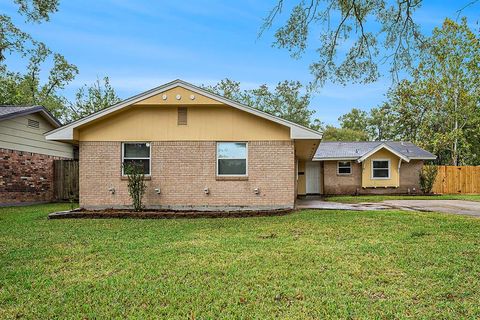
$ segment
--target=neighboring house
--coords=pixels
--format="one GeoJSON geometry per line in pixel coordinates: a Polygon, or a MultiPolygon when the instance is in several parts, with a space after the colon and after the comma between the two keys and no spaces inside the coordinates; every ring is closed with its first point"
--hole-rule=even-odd
{"type": "Polygon", "coordinates": [[[312,162],[300,163],[300,170],[305,172],[306,177],[299,180],[299,194],[319,193],[324,194],[369,194],[412,193],[419,192],[419,173],[423,165],[424,160],[435,160],[436,156],[422,149],[410,142],[399,142],[385,141],[383,142],[322,142],[316,152],[312,162]]]}
{"type": "Polygon", "coordinates": [[[60,122],[56,119],[42,106],[0,106],[0,204],[8,204],[26,202],[44,202],[53,200],[53,159],[73,159],[73,146],[69,144],[53,141],[47,141],[44,136],[45,133],[61,126],[60,122]]]}
{"type": "Polygon", "coordinates": [[[147,178],[147,189],[143,200],[148,208],[229,210],[234,209],[270,209],[293,208],[297,195],[297,165],[299,160],[307,161],[312,159],[321,140],[321,133],[235,102],[180,80],[176,80],[128,99],[113,106],[48,133],[46,137],[51,141],[68,142],[79,145],[80,187],[80,207],[90,208],[123,207],[131,204],[127,186],[127,178],[123,171],[123,165],[134,162],[142,164],[147,178]]]}

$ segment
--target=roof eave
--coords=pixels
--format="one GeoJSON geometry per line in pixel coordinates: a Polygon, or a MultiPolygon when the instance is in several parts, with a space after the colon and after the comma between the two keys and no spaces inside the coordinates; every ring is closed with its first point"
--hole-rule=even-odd
{"type": "Polygon", "coordinates": [[[423,157],[408,157],[412,160],[436,160],[437,158],[437,156],[427,156],[423,157]]]}
{"type": "Polygon", "coordinates": [[[356,160],[359,158],[357,157],[330,157],[332,158],[324,157],[313,157],[312,161],[342,161],[344,160],[349,161],[356,160]]]}

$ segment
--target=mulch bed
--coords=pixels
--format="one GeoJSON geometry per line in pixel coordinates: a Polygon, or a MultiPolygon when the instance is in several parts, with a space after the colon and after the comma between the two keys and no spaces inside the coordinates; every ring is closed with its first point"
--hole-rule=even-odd
{"type": "Polygon", "coordinates": [[[183,211],[161,210],[147,210],[138,212],[127,209],[113,209],[97,210],[75,209],[76,210],[55,212],[48,215],[48,219],[65,219],[74,218],[97,219],[117,218],[122,219],[127,219],[131,218],[136,219],[174,219],[183,218],[187,219],[200,218],[236,218],[249,217],[272,216],[279,216],[288,214],[294,211],[291,209],[285,209],[256,211],[247,210],[237,211],[183,211]]]}

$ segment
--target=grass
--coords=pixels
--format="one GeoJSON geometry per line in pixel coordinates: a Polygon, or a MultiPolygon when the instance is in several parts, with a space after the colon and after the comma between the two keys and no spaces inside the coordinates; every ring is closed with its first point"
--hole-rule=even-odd
{"type": "Polygon", "coordinates": [[[70,318],[74,319],[131,318],[205,319],[218,318],[298,319],[329,318],[440,318],[445,319],[480,318],[480,220],[461,216],[395,211],[363,212],[323,211],[304,211],[286,216],[232,219],[156,220],[111,219],[107,220],[46,220],[47,213],[57,210],[68,209],[68,205],[53,204],[0,209],[0,319],[25,318],[29,319],[70,318]]]}
{"type": "Polygon", "coordinates": [[[350,195],[332,196],[325,197],[325,200],[328,201],[344,203],[350,203],[373,202],[381,202],[387,200],[461,200],[476,201],[480,201],[480,195],[451,194],[453,195],[387,195],[364,195],[354,196],[350,195]]]}

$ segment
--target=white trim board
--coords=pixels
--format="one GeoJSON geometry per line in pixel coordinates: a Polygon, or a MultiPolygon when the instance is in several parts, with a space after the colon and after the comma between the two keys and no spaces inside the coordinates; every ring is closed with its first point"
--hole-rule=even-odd
{"type": "Polygon", "coordinates": [[[126,107],[146,99],[177,87],[180,87],[202,95],[230,106],[249,113],[285,126],[290,128],[290,135],[291,139],[322,139],[322,133],[280,118],[220,96],[181,80],[178,79],[134,96],[105,109],[97,112],[59,128],[51,131],[46,136],[46,140],[73,140],[73,133],[74,129],[95,120],[126,107]]]}
{"type": "Polygon", "coordinates": [[[325,158],[321,158],[317,157],[316,159],[315,157],[311,160],[314,161],[349,161],[356,160],[360,157],[343,157],[325,158]]]}

